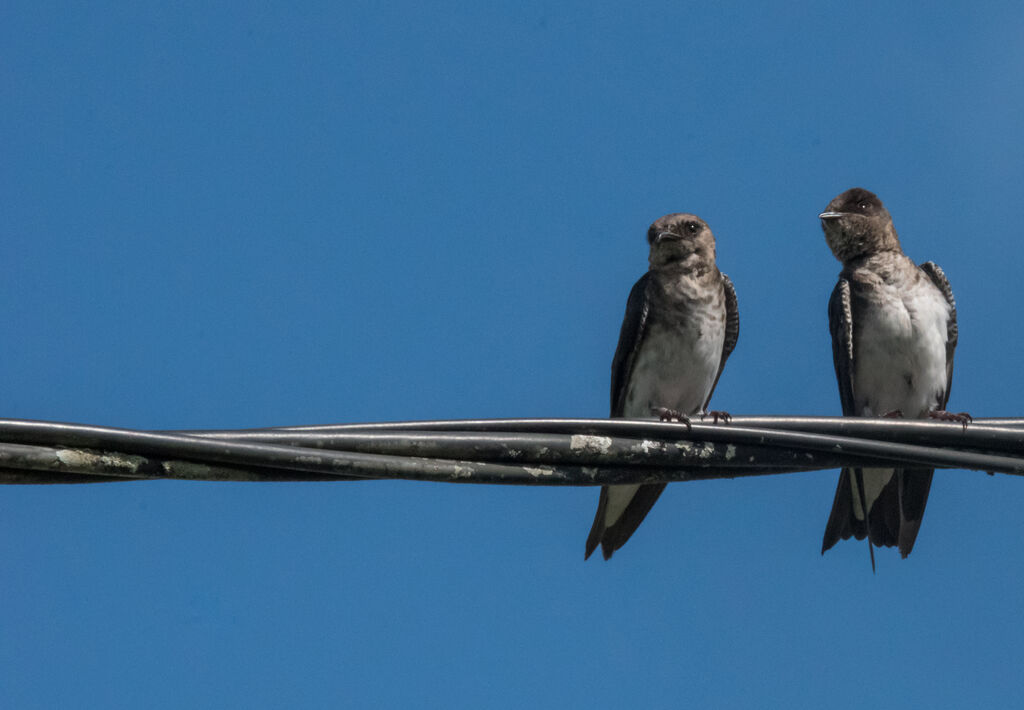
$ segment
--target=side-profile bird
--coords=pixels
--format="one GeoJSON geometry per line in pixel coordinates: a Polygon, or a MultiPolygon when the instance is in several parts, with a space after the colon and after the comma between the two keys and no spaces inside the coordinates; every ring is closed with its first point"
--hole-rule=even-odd
{"type": "MultiPolygon", "coordinates": [[[[956,421],[966,426],[971,416],[945,412],[950,390],[957,337],[957,313],[951,287],[943,271],[931,261],[917,266],[903,252],[889,213],[874,193],[855,187],[835,197],[819,216],[828,246],[843,266],[828,306],[834,364],[844,416],[899,416],[956,421]]],[[[873,546],[897,546],[903,558],[910,554],[919,531],[933,476],[933,469],[918,467],[893,468],[843,468],[824,535],[822,554],[840,539],[868,537],[873,569],[873,546]]]]}
{"type": "MultiPolygon", "coordinates": [[[[612,366],[611,389],[611,417],[645,418],[657,413],[662,419],[689,422],[688,415],[707,414],[728,420],[724,412],[707,412],[707,406],[725,364],[739,337],[739,320],[735,290],[731,281],[716,266],[715,240],[706,223],[694,214],[669,214],[655,221],[648,230],[649,271],[632,286],[612,366]]],[[[606,560],[633,535],[667,484],[655,484],[602,486],[596,516],[586,542],[585,559],[600,545],[606,560]]]]}

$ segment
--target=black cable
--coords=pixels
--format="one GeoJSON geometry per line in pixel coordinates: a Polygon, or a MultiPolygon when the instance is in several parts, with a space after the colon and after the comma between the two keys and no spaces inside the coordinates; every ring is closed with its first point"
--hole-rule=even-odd
{"type": "Polygon", "coordinates": [[[823,417],[737,417],[730,424],[693,423],[692,427],[649,420],[567,419],[461,420],[268,428],[234,431],[149,432],[85,425],[0,419],[0,483],[126,480],[160,478],[195,480],[361,480],[377,478],[542,485],[585,485],[693,480],[827,469],[842,466],[922,465],[1018,474],[1024,473],[1024,419],[977,420],[969,426],[918,420],[823,417]]]}

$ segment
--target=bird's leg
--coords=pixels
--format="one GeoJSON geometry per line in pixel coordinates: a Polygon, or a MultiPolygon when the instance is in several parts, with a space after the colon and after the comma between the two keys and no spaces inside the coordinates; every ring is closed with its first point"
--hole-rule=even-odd
{"type": "Polygon", "coordinates": [[[945,410],[933,410],[928,412],[928,417],[940,421],[960,423],[965,431],[968,424],[973,421],[972,416],[965,412],[957,413],[949,412],[945,410]]]}
{"type": "Polygon", "coordinates": [[[882,415],[883,418],[903,418],[904,415],[901,409],[894,409],[887,412],[882,415]]]}
{"type": "Polygon", "coordinates": [[[692,430],[690,419],[680,411],[663,407],[652,407],[651,412],[659,417],[660,421],[665,422],[677,422],[686,424],[688,431],[692,430]]]}
{"type": "Polygon", "coordinates": [[[709,416],[713,419],[713,424],[718,424],[720,419],[723,423],[729,423],[731,420],[731,416],[728,412],[717,410],[710,410],[702,413],[702,418],[709,416]]]}

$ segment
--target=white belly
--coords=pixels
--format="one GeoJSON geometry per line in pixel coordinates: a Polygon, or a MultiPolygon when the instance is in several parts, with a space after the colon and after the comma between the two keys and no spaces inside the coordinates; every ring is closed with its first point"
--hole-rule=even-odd
{"type": "Polygon", "coordinates": [[[923,283],[908,293],[887,290],[882,293],[884,307],[870,307],[860,314],[860,322],[854,345],[853,389],[857,413],[866,416],[877,416],[898,409],[908,418],[917,418],[941,406],[947,385],[946,362],[947,323],[950,315],[948,304],[939,292],[928,284],[923,283]]]}
{"type": "Polygon", "coordinates": [[[649,417],[653,407],[663,407],[677,410],[685,414],[696,414],[701,411],[708,397],[718,371],[724,339],[724,324],[721,320],[706,319],[685,330],[660,327],[652,327],[636,357],[625,398],[623,415],[627,417],[649,417]]]}

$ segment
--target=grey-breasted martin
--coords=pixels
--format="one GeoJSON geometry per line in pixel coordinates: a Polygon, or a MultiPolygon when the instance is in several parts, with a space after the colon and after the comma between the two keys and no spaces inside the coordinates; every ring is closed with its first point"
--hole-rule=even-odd
{"type": "MultiPolygon", "coordinates": [[[[707,406],[725,364],[738,339],[739,323],[736,294],[732,282],[716,267],[714,238],[706,223],[693,214],[670,214],[655,221],[648,230],[649,271],[636,282],[630,293],[612,366],[611,389],[611,417],[645,418],[656,412],[664,419],[688,420],[686,415],[711,414],[716,419],[729,416],[721,412],[707,412],[707,406]]],[[[602,486],[596,516],[586,543],[585,559],[600,545],[605,560],[627,541],[645,517],[667,484],[602,486]]]]}
{"type": "MultiPolygon", "coordinates": [[[[835,367],[843,415],[924,417],[961,422],[965,427],[971,416],[944,411],[949,397],[958,332],[956,307],[950,285],[943,271],[931,261],[917,266],[903,252],[889,213],[874,193],[855,187],[834,198],[819,216],[828,246],[843,266],[828,306],[835,367]]],[[[894,468],[843,468],[824,535],[822,554],[842,538],[868,539],[874,569],[873,546],[897,546],[903,558],[911,552],[921,524],[934,469],[915,467],[894,468]]]]}

